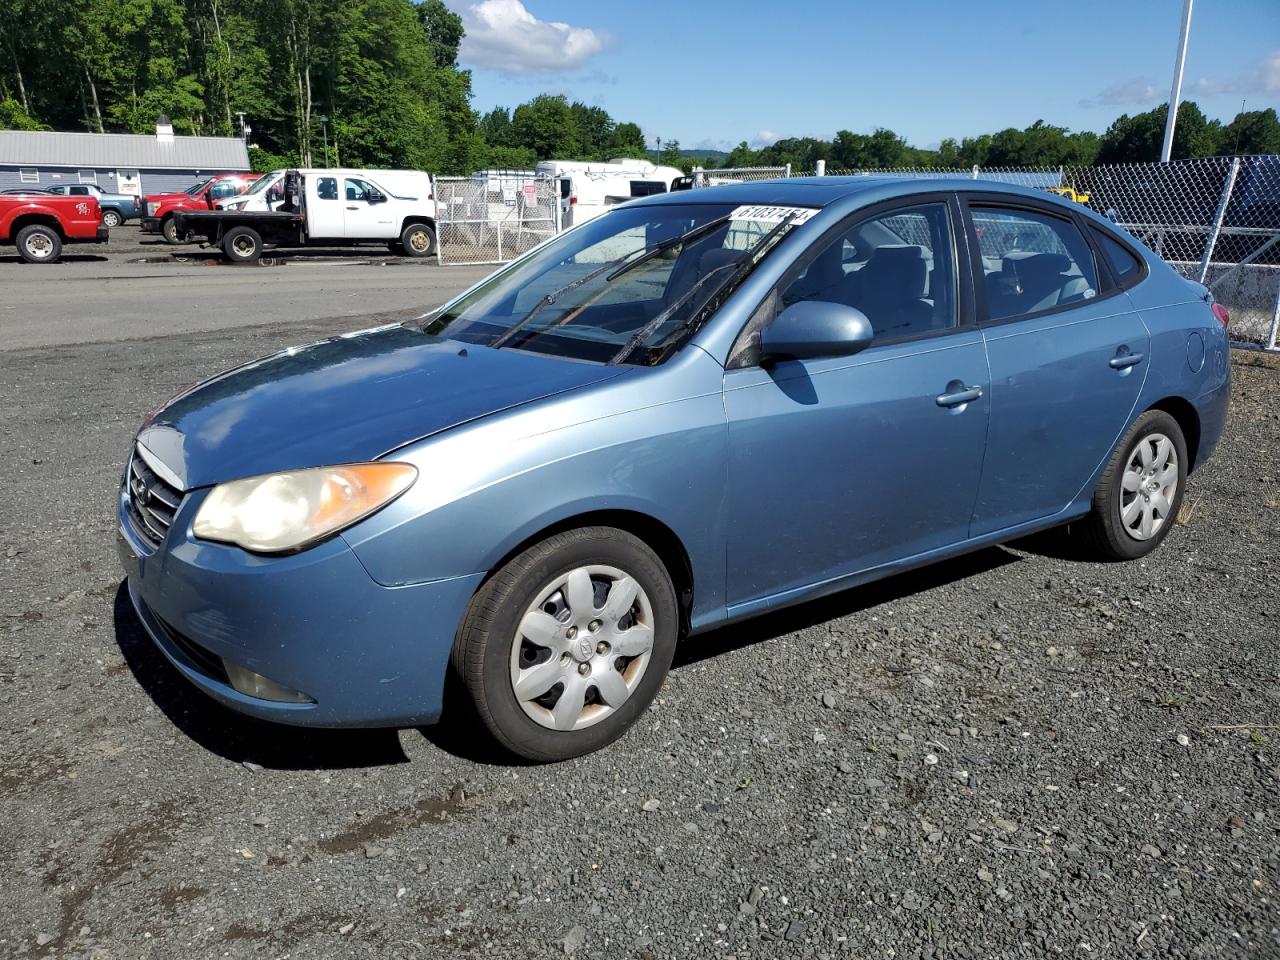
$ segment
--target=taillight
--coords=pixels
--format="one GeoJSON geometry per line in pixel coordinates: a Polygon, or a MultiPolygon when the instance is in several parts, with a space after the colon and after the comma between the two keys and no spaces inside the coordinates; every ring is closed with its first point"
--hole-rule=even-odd
{"type": "Polygon", "coordinates": [[[1212,303],[1211,308],[1214,315],[1224,328],[1228,327],[1230,320],[1230,314],[1226,307],[1222,304],[1216,301],[1212,303]]]}
{"type": "Polygon", "coordinates": [[[576,205],[578,201],[577,195],[571,195],[569,199],[570,205],[576,205]]]}

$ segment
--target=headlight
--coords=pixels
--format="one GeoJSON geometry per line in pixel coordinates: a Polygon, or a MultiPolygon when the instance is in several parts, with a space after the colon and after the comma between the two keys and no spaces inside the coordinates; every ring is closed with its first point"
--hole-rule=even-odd
{"type": "Polygon", "coordinates": [[[158,209],[158,203],[154,202],[148,202],[146,205],[148,216],[155,216],[158,209]]]}
{"type": "Polygon", "coordinates": [[[408,463],[371,462],[276,473],[227,482],[214,487],[201,506],[192,527],[197,538],[235,544],[251,551],[270,553],[295,551],[319,542],[386,506],[410,487],[417,477],[417,469],[408,463]]]}

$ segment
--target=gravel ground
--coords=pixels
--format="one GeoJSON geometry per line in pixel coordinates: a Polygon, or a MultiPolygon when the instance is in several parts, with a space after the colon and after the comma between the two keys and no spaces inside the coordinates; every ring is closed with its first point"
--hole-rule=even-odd
{"type": "Polygon", "coordinates": [[[1231,426],[1215,459],[1192,479],[1186,521],[1152,558],[1124,566],[1078,560],[1069,538],[1051,537],[990,550],[690,641],[650,715],[626,738],[598,755],[551,767],[512,766],[463,729],[331,732],[265,726],[223,711],[186,686],[142,635],[125,598],[113,551],[113,493],[132,432],[145,412],[192,379],[276,347],[357,325],[349,319],[0,353],[0,734],[0,955],[78,957],[742,957],[1280,957],[1280,743],[1279,573],[1280,363],[1258,354],[1237,354],[1231,426]]]}

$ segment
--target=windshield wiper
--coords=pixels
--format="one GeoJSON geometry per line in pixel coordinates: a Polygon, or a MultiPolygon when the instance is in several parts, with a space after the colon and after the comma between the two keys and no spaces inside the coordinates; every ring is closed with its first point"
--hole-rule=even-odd
{"type": "Polygon", "coordinates": [[[726,214],[721,217],[691,229],[678,236],[659,243],[643,251],[633,260],[624,264],[606,277],[606,282],[612,282],[638,266],[660,255],[673,247],[690,242],[714,230],[728,221],[733,214],[726,214]]]}
{"type": "Polygon", "coordinates": [[[545,307],[554,303],[564,294],[584,285],[610,270],[605,279],[606,283],[611,283],[631,270],[677,245],[689,242],[718,227],[729,220],[731,213],[698,226],[676,237],[639,251],[632,251],[605,264],[601,267],[554,290],[542,297],[529,312],[489,345],[494,348],[503,347],[545,307]]]}
{"type": "MultiPolygon", "coordinates": [[[[659,314],[630,338],[620,351],[606,362],[610,365],[617,365],[623,362],[655,332],[659,329],[682,307],[691,300],[695,293],[714,277],[725,270],[733,271],[720,287],[712,292],[712,296],[735,281],[759,260],[772,242],[797,214],[791,213],[766,234],[755,247],[746,251],[739,257],[709,271],[701,277],[673,304],[659,314]]],[[[669,335],[663,344],[669,343],[692,324],[701,311],[693,311],[688,319],[669,335]]]]}

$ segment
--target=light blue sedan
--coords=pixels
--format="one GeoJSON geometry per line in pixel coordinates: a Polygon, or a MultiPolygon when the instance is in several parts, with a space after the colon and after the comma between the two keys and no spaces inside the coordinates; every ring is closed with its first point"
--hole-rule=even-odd
{"type": "Polygon", "coordinates": [[[1150,553],[1174,527],[1188,473],[1208,458],[1223,429],[1229,394],[1226,310],[1112,223],[1045,193],[974,181],[821,178],[774,181],[665,194],[625,204],[540,246],[419,321],[355,333],[277,354],[216,377],[172,399],[139,430],[119,494],[119,546],[135,608],[158,647],[195,686],[237,711],[293,724],[413,726],[440,720],[448,682],[466,704],[446,722],[483,726],[510,752],[551,761],[598,749],[621,735],[657,695],[678,644],[721,625],[1070,521],[1103,558],[1132,559],[1150,553]]]}

